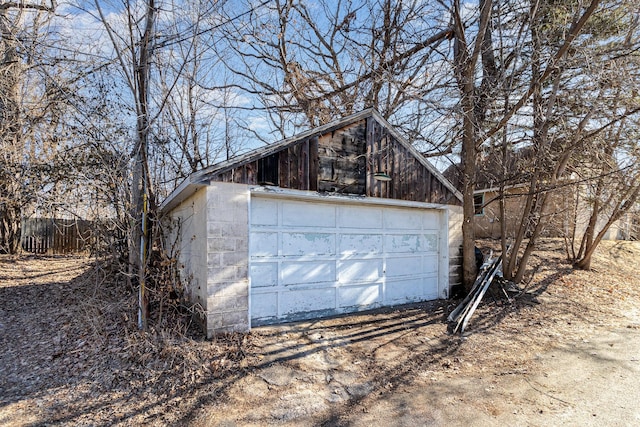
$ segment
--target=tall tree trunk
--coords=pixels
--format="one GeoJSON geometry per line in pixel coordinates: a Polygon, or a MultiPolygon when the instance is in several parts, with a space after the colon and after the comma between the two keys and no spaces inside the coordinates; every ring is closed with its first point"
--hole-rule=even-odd
{"type": "Polygon", "coordinates": [[[148,298],[146,286],[146,272],[149,241],[148,207],[151,191],[150,187],[148,161],[148,143],[150,119],[149,114],[149,94],[150,60],[152,45],[152,36],[155,18],[155,0],[148,0],[143,37],[140,41],[138,56],[134,69],[137,122],[137,136],[133,175],[132,190],[133,225],[129,256],[132,276],[137,276],[139,293],[138,325],[141,330],[146,330],[148,326],[148,298]]]}
{"type": "MultiPolygon", "coordinates": [[[[462,109],[463,129],[461,157],[462,161],[463,222],[462,226],[463,244],[463,284],[466,291],[470,290],[476,278],[477,268],[475,257],[475,242],[474,221],[475,217],[474,198],[478,136],[479,121],[484,115],[484,101],[488,96],[488,86],[482,91],[476,90],[475,75],[476,65],[483,50],[491,49],[484,40],[488,30],[492,9],[492,0],[484,0],[479,3],[480,13],[479,31],[470,53],[465,34],[465,26],[461,15],[460,0],[455,0],[453,11],[454,33],[454,51],[455,73],[458,86],[461,96],[460,104],[462,109]]],[[[482,56],[483,60],[490,66],[495,66],[492,55],[487,54],[482,56]]],[[[489,82],[489,74],[485,74],[485,82],[489,82]]]]}
{"type": "Polygon", "coordinates": [[[454,53],[455,57],[456,77],[461,95],[461,102],[463,122],[462,153],[462,173],[463,217],[462,231],[463,239],[463,283],[465,290],[469,291],[475,279],[476,271],[474,248],[475,244],[474,223],[474,205],[473,201],[474,183],[476,168],[476,160],[474,114],[474,105],[473,98],[474,92],[473,71],[469,54],[462,21],[459,0],[454,1],[455,35],[454,53]]]}
{"type": "Polygon", "coordinates": [[[463,243],[463,284],[467,292],[469,292],[475,280],[477,272],[477,267],[475,259],[475,241],[474,220],[475,214],[474,199],[476,160],[476,144],[474,124],[472,117],[473,115],[473,102],[471,98],[468,94],[463,96],[462,103],[465,112],[463,122],[462,166],[463,170],[463,214],[464,220],[462,225],[463,243]]]}

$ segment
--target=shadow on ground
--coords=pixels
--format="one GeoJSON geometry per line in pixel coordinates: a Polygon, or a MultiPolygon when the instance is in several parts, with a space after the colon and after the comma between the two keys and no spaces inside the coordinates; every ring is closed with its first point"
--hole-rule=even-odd
{"type": "MultiPolygon", "coordinates": [[[[492,360],[501,347],[530,349],[541,343],[520,333],[527,317],[533,322],[543,322],[537,298],[545,295],[561,279],[572,272],[570,268],[560,268],[538,283],[536,288],[518,300],[508,302],[497,295],[487,297],[467,328],[469,336],[446,335],[446,317],[458,301],[437,301],[366,312],[320,320],[257,328],[247,335],[231,335],[207,342],[159,326],[146,335],[135,331],[135,296],[127,293],[122,286],[110,287],[108,274],[87,258],[42,258],[0,259],[0,365],[9,368],[0,370],[0,424],[33,425],[51,424],[72,425],[87,423],[94,425],[222,425],[226,422],[260,426],[266,423],[304,423],[316,425],[351,425],[348,415],[378,405],[395,405],[395,411],[412,410],[411,396],[398,393],[430,379],[504,364],[504,373],[516,372],[521,368],[512,364],[527,355],[492,360]]],[[[577,300],[567,315],[579,320],[584,309],[577,300]]],[[[434,393],[440,385],[430,382],[434,393]]]]}

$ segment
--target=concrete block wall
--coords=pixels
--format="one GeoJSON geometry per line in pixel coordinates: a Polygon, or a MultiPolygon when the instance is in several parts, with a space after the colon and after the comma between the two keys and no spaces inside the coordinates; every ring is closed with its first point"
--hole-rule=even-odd
{"type": "MultiPolygon", "coordinates": [[[[207,302],[207,276],[206,272],[207,260],[207,239],[203,231],[206,226],[207,215],[206,210],[206,189],[201,188],[170,212],[171,225],[167,243],[167,247],[175,248],[179,263],[181,278],[186,285],[187,297],[194,303],[198,304],[205,310],[207,302]]],[[[205,322],[202,317],[200,321],[205,322]]]]}
{"type": "Polygon", "coordinates": [[[212,182],[207,188],[207,218],[206,225],[207,245],[206,249],[207,259],[207,299],[206,307],[207,325],[207,336],[210,338],[218,334],[228,332],[248,332],[250,328],[249,309],[249,276],[248,271],[249,249],[248,245],[249,233],[249,209],[250,195],[249,186],[242,184],[212,182]]]}

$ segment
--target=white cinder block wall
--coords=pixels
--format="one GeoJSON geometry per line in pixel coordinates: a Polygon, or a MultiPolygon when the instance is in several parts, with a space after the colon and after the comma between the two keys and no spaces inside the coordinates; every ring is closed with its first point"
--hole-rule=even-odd
{"type": "Polygon", "coordinates": [[[249,251],[248,247],[249,229],[248,218],[250,196],[249,187],[243,184],[221,183],[213,182],[207,188],[207,245],[206,249],[207,261],[207,301],[206,305],[207,319],[207,336],[210,338],[217,334],[225,332],[248,332],[250,327],[249,314],[249,280],[248,269],[249,251]]]}
{"type": "Polygon", "coordinates": [[[206,311],[207,299],[207,239],[202,230],[206,228],[207,214],[207,205],[206,188],[201,188],[170,212],[171,222],[170,233],[167,245],[177,253],[179,266],[182,278],[187,287],[187,296],[192,302],[197,303],[206,311]]]}

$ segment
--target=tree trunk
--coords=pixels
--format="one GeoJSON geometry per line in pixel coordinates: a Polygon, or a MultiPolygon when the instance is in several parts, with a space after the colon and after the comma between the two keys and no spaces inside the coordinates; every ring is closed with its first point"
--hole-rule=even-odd
{"type": "MultiPolygon", "coordinates": [[[[492,0],[484,0],[479,3],[480,13],[479,32],[475,40],[472,52],[469,51],[465,35],[465,25],[461,16],[460,1],[456,0],[454,4],[453,16],[454,26],[454,56],[456,80],[461,94],[461,102],[463,125],[462,150],[463,220],[462,228],[463,242],[463,284],[466,291],[470,291],[477,274],[477,268],[475,256],[475,240],[474,223],[475,219],[474,196],[478,139],[479,120],[484,116],[485,101],[489,96],[488,92],[496,70],[485,70],[485,86],[484,91],[476,91],[475,75],[476,65],[483,50],[491,49],[490,38],[485,41],[488,30],[492,12],[492,0]]],[[[495,66],[492,54],[488,53],[482,56],[486,65],[495,66]]]]}
{"type": "Polygon", "coordinates": [[[150,119],[149,114],[149,94],[150,60],[152,45],[152,36],[155,17],[155,5],[154,0],[148,0],[145,18],[145,29],[139,45],[139,51],[136,65],[134,69],[137,120],[137,146],[133,174],[132,190],[133,226],[130,244],[130,264],[132,268],[132,276],[137,275],[139,292],[138,325],[141,330],[146,330],[148,326],[148,297],[146,287],[147,254],[149,241],[148,234],[149,227],[148,220],[148,204],[150,196],[150,189],[148,159],[148,143],[150,119]]]}
{"type": "Polygon", "coordinates": [[[584,257],[573,265],[577,268],[587,270],[591,268],[591,260],[593,254],[611,226],[631,209],[637,202],[640,195],[640,184],[637,177],[634,181],[634,185],[629,192],[625,193],[629,196],[622,205],[618,204],[606,224],[598,233],[591,244],[585,248],[584,257]]]}
{"type": "Polygon", "coordinates": [[[15,254],[17,253],[20,247],[21,239],[21,210],[18,206],[13,206],[9,203],[7,207],[0,212],[0,253],[15,254]]]}
{"type": "MultiPolygon", "coordinates": [[[[475,240],[474,221],[475,217],[474,198],[476,159],[475,139],[474,124],[471,118],[472,113],[466,114],[465,112],[464,123],[462,153],[463,175],[463,222],[462,226],[463,242],[463,283],[465,291],[469,292],[474,283],[477,272],[477,267],[475,259],[475,240]]],[[[463,107],[465,111],[473,110],[473,103],[469,96],[463,96],[463,107]]]]}

